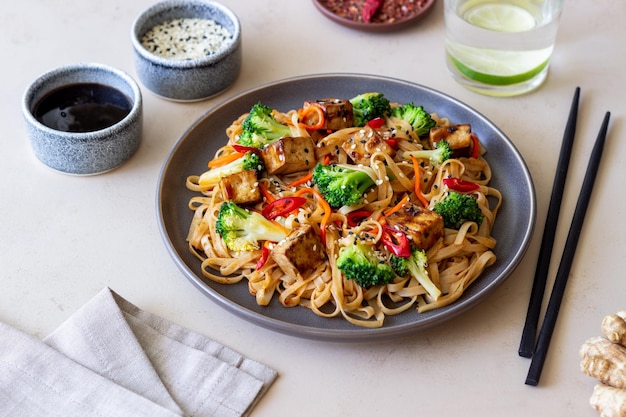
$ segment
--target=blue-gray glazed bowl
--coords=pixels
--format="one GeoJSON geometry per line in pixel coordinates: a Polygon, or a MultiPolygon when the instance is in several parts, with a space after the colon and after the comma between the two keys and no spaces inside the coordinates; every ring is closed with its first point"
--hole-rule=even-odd
{"type": "Polygon", "coordinates": [[[163,98],[176,101],[200,101],[216,95],[227,89],[238,77],[242,65],[241,29],[239,21],[233,11],[221,4],[210,0],[166,0],[155,4],[144,11],[133,22],[131,36],[134,52],[135,69],[138,77],[144,86],[157,95],[163,98]],[[164,57],[149,51],[142,43],[143,36],[156,26],[178,19],[193,19],[191,18],[211,20],[230,32],[231,38],[222,44],[219,50],[198,58],[183,59],[164,57]]]}
{"type": "Polygon", "coordinates": [[[112,67],[96,63],[81,63],[60,67],[46,72],[27,87],[22,100],[22,110],[30,143],[37,158],[47,166],[63,173],[77,175],[94,175],[110,171],[129,159],[139,148],[142,135],[142,97],[140,87],[127,73],[112,67]],[[81,83],[88,84],[98,84],[110,87],[124,94],[129,101],[130,109],[127,115],[113,125],[92,131],[80,132],[59,130],[42,123],[35,115],[36,106],[48,95],[65,87],[81,83]]]}

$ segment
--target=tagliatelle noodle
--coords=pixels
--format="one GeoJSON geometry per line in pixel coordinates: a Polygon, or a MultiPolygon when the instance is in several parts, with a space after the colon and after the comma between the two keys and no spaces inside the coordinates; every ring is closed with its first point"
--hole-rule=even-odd
{"type": "MultiPolygon", "coordinates": [[[[286,275],[270,256],[259,270],[254,269],[262,251],[234,252],[229,250],[215,230],[215,225],[220,206],[226,200],[219,187],[202,187],[198,184],[199,174],[187,177],[186,187],[199,194],[189,200],[189,207],[194,213],[187,238],[190,251],[200,260],[203,276],[226,286],[247,280],[249,291],[259,305],[268,305],[275,299],[287,308],[304,307],[321,317],[335,319],[339,316],[355,325],[372,328],[383,327],[385,317],[402,313],[417,314],[452,304],[497,259],[493,251],[497,243],[490,234],[503,198],[498,190],[489,186],[492,174],[488,162],[481,157],[451,159],[434,168],[425,160],[420,166],[420,190],[431,208],[449,192],[442,179],[451,176],[478,183],[480,188],[473,192],[484,216],[481,226],[468,222],[458,230],[446,229],[443,237],[427,250],[429,277],[443,294],[435,301],[414,277],[398,277],[389,284],[365,289],[343,275],[335,263],[341,247],[352,244],[357,237],[376,245],[380,240],[385,213],[403,199],[419,204],[415,191],[414,168],[410,160],[402,157],[403,152],[423,149],[423,144],[406,123],[386,118],[386,124],[378,131],[383,137],[393,135],[398,144],[395,156],[376,150],[369,158],[369,166],[354,165],[350,168],[365,171],[378,186],[366,193],[362,204],[332,211],[326,231],[325,247],[327,259],[305,278],[286,275]],[[354,228],[348,225],[347,215],[354,210],[367,210],[373,214],[354,228]]],[[[289,230],[303,224],[310,224],[318,234],[325,214],[323,207],[312,193],[298,193],[307,200],[299,210],[277,220],[289,230]]],[[[341,145],[363,129],[355,127],[332,132],[318,141],[316,152],[319,163],[325,155],[331,155],[332,163],[352,164],[341,145]]],[[[310,183],[295,187],[287,186],[304,173],[286,175],[266,175],[259,180],[277,198],[295,196],[299,190],[312,187],[310,183]]],[[[284,113],[274,110],[272,114],[280,122],[289,126],[292,136],[312,136],[299,122],[297,108],[284,113]]],[[[226,130],[227,142],[215,152],[214,158],[232,153],[246,115],[242,114],[226,130]]],[[[439,126],[450,125],[450,121],[433,113],[432,117],[439,126]]],[[[251,208],[260,211],[266,203],[262,202],[251,208]]]]}

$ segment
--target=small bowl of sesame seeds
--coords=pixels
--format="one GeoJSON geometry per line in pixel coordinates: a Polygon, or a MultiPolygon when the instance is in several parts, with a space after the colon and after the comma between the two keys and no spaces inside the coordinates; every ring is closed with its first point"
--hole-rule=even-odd
{"type": "Polygon", "coordinates": [[[199,101],[215,96],[229,87],[239,75],[242,61],[240,23],[234,12],[218,2],[210,0],[166,0],[155,4],[147,9],[136,18],[132,26],[131,36],[135,55],[135,68],[138,76],[143,85],[158,96],[175,101],[199,101]]]}

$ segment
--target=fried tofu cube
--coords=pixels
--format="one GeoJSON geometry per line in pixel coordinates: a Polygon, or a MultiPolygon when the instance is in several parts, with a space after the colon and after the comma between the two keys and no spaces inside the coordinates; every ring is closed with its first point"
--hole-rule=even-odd
{"type": "Polygon", "coordinates": [[[326,256],[323,245],[319,236],[310,225],[303,225],[293,230],[283,241],[277,244],[271,252],[271,256],[284,273],[290,276],[298,278],[306,277],[316,269],[324,260],[326,256]]]}
{"type": "Polygon", "coordinates": [[[320,100],[309,100],[304,102],[303,109],[313,106],[321,108],[324,114],[325,123],[322,129],[334,131],[353,126],[353,107],[349,100],[345,100],[333,98],[327,98],[320,100]]]}
{"type": "Polygon", "coordinates": [[[399,211],[392,214],[386,217],[388,225],[404,232],[414,245],[421,249],[426,250],[433,246],[444,233],[444,222],[442,217],[436,212],[411,204],[404,207],[399,211]]]}
{"type": "Polygon", "coordinates": [[[261,154],[266,169],[269,174],[287,174],[311,169],[316,165],[315,155],[315,145],[311,138],[307,137],[285,137],[269,145],[262,149],[261,154]]]}
{"type": "Polygon", "coordinates": [[[261,194],[258,182],[257,172],[254,170],[245,170],[223,177],[220,181],[220,187],[224,196],[233,202],[239,204],[252,204],[261,201],[261,194]]]}
{"type": "Polygon", "coordinates": [[[353,134],[350,138],[342,144],[342,148],[355,164],[360,164],[369,165],[369,159],[374,152],[382,152],[391,156],[395,154],[394,149],[385,142],[381,135],[369,126],[365,126],[353,134]]]}
{"type": "Polygon", "coordinates": [[[430,131],[429,136],[429,141],[431,149],[435,149],[437,141],[444,140],[448,143],[456,156],[465,156],[469,154],[473,145],[471,126],[470,124],[462,124],[458,125],[433,127],[430,131]]]}

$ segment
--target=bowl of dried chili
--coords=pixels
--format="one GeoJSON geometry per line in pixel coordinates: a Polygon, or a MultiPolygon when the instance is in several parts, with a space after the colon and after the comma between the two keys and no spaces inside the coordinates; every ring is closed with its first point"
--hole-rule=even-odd
{"type": "Polygon", "coordinates": [[[372,32],[385,32],[403,29],[414,24],[428,14],[436,0],[344,0],[340,1],[332,0],[313,0],[314,4],[322,14],[331,20],[344,26],[355,29],[372,32]]]}

